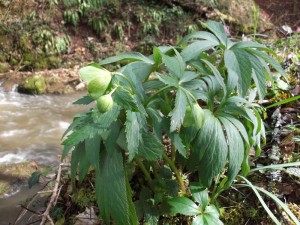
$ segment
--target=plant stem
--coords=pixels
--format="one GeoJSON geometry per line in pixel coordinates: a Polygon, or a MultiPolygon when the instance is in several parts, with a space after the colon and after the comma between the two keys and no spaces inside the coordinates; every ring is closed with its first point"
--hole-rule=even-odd
{"type": "Polygon", "coordinates": [[[146,105],[148,105],[149,102],[157,95],[161,92],[171,87],[172,86],[167,85],[169,86],[166,86],[162,88],[157,91],[152,95],[151,95],[147,101],[146,105]]]}
{"type": "Polygon", "coordinates": [[[141,160],[137,157],[135,157],[134,160],[138,165],[141,169],[145,176],[146,181],[150,184],[152,180],[152,179],[149,172],[147,170],[145,166],[141,160]]]}
{"type": "Polygon", "coordinates": [[[176,167],[173,161],[167,156],[165,152],[163,152],[162,156],[169,166],[174,173],[179,184],[181,189],[182,195],[186,195],[186,188],[183,180],[179,171],[176,167]]]}

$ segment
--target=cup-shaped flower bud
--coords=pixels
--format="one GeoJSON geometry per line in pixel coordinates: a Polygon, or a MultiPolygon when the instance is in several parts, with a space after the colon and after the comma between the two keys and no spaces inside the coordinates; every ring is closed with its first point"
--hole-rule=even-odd
{"type": "Polygon", "coordinates": [[[109,94],[101,96],[97,99],[97,107],[99,111],[99,112],[104,113],[108,111],[112,108],[113,104],[114,103],[111,95],[109,94]]]}
{"type": "Polygon", "coordinates": [[[90,81],[87,86],[87,89],[91,97],[96,100],[97,99],[104,94],[108,87],[111,81],[111,75],[108,71],[108,73],[104,73],[90,81]]]}

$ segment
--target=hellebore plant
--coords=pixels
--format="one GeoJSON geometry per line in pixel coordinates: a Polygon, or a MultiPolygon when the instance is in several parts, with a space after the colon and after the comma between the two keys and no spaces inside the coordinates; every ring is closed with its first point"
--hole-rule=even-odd
{"type": "Polygon", "coordinates": [[[79,72],[83,81],[87,82],[88,95],[76,101],[75,104],[89,104],[96,101],[97,105],[86,112],[75,116],[73,122],[65,133],[63,158],[71,151],[71,177],[73,182],[78,179],[81,183],[91,167],[95,173],[95,190],[101,217],[107,225],[112,221],[116,224],[124,225],[145,224],[155,224],[162,221],[175,224],[177,212],[193,224],[222,224],[219,218],[219,211],[215,204],[217,198],[222,191],[231,187],[238,174],[245,176],[249,171],[248,155],[251,147],[255,149],[257,155],[260,155],[261,143],[265,139],[264,126],[259,113],[261,108],[254,100],[253,89],[260,100],[266,95],[266,83],[273,80],[269,67],[284,75],[282,68],[269,54],[273,52],[263,45],[255,42],[234,42],[228,38],[222,24],[212,21],[201,24],[208,31],[201,31],[188,35],[181,40],[177,46],[167,46],[153,47],[153,55],[145,56],[136,52],[127,53],[109,58],[82,68],[79,72]],[[117,62],[124,66],[116,72],[106,71],[102,66],[117,62]]]}

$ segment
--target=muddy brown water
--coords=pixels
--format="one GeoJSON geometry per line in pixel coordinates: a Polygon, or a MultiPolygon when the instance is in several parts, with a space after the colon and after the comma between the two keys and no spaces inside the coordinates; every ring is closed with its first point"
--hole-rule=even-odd
{"type": "MultiPolygon", "coordinates": [[[[38,164],[42,164],[48,166],[54,166],[59,164],[58,155],[62,152],[61,139],[62,135],[71,122],[74,115],[87,109],[86,107],[71,104],[86,93],[78,93],[70,95],[56,95],[48,96],[46,95],[36,96],[20,94],[12,90],[11,92],[5,92],[0,88],[0,164],[15,163],[26,161],[34,161],[38,164]]],[[[28,188],[27,185],[20,187],[20,191],[0,199],[0,225],[8,224],[14,221],[15,217],[19,214],[20,208],[18,205],[36,191],[28,188]]]]}

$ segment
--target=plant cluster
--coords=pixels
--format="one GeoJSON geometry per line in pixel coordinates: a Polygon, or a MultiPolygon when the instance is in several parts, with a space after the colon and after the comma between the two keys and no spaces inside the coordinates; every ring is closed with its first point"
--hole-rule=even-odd
{"type": "MultiPolygon", "coordinates": [[[[153,54],[148,57],[136,52],[121,54],[84,67],[80,71],[80,76],[88,85],[88,94],[74,104],[89,104],[96,101],[97,106],[84,113],[75,116],[73,122],[64,134],[68,137],[63,141],[63,159],[71,151],[71,178],[74,185],[77,180],[81,183],[91,167],[95,172],[95,191],[101,217],[107,225],[113,220],[116,224],[147,224],[168,223],[175,224],[182,219],[191,224],[222,224],[218,207],[217,200],[221,192],[235,185],[238,174],[247,175],[250,169],[249,158],[250,148],[254,148],[258,157],[265,137],[264,127],[260,114],[261,109],[256,99],[263,99],[266,94],[266,83],[272,80],[270,66],[284,76],[284,72],[279,64],[269,55],[272,51],[263,45],[255,42],[234,42],[228,38],[222,24],[212,21],[201,24],[208,31],[200,31],[186,36],[175,46],[162,46],[153,48],[153,54]],[[100,66],[120,62],[124,66],[115,72],[109,72],[100,66]]],[[[252,188],[256,193],[261,192],[268,194],[262,189],[254,186],[245,178],[241,176],[240,186],[252,188]]],[[[276,221],[276,217],[271,218],[276,221]]]]}
{"type": "Polygon", "coordinates": [[[187,31],[187,26],[194,23],[188,19],[181,7],[174,6],[170,8],[166,7],[160,7],[156,4],[148,4],[145,9],[143,1],[135,2],[130,4],[119,1],[88,0],[80,1],[72,0],[70,1],[64,1],[64,18],[66,22],[75,26],[76,27],[80,22],[89,24],[97,33],[104,33],[121,40],[125,38],[125,33],[127,37],[134,36],[139,38],[139,37],[147,35],[158,36],[158,35],[174,33],[183,33],[187,31]],[[173,20],[178,20],[176,27],[170,25],[173,20]],[[135,24],[138,29],[132,30],[132,24],[135,24]],[[131,10],[135,7],[135,11],[131,10]],[[183,24],[188,23],[186,26],[183,24]]]}

